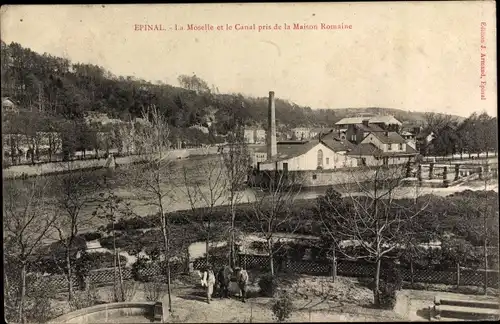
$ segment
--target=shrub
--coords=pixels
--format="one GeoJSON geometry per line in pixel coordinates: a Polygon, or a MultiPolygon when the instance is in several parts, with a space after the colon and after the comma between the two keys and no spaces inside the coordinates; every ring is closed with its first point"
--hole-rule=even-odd
{"type": "Polygon", "coordinates": [[[139,281],[144,281],[143,271],[148,267],[149,262],[147,258],[143,257],[139,257],[136,262],[132,265],[132,269],[131,270],[134,280],[139,281]]]}
{"type": "Polygon", "coordinates": [[[293,303],[291,298],[289,294],[285,292],[278,298],[273,301],[272,308],[273,315],[274,319],[278,322],[283,322],[287,320],[291,316],[293,309],[293,303]]]}
{"type": "Polygon", "coordinates": [[[146,300],[155,302],[160,300],[163,296],[163,286],[161,281],[156,278],[156,280],[144,283],[144,295],[146,299],[146,300]]]}
{"type": "Polygon", "coordinates": [[[260,279],[258,283],[260,290],[261,295],[267,297],[273,297],[275,293],[277,290],[278,283],[276,278],[269,273],[268,273],[263,276],[260,279]]]}
{"type": "Polygon", "coordinates": [[[89,286],[88,290],[86,291],[81,291],[75,292],[73,297],[71,301],[70,302],[70,307],[72,311],[80,309],[89,307],[97,304],[98,298],[98,293],[94,286],[89,286]]]}
{"type": "Polygon", "coordinates": [[[100,239],[102,236],[102,234],[98,232],[88,232],[80,235],[86,240],[84,241],[91,241],[100,239]]]}
{"type": "MultiPolygon", "coordinates": [[[[397,288],[396,284],[388,282],[381,280],[379,283],[379,292],[377,306],[383,309],[393,309],[396,303],[396,293],[398,289],[397,288]]],[[[377,296],[374,297],[377,298],[377,296]]]]}

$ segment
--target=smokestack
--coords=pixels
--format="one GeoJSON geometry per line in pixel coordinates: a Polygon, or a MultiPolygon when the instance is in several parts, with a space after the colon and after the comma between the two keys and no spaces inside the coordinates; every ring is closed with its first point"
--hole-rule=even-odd
{"type": "Polygon", "coordinates": [[[269,91],[268,112],[268,126],[267,147],[267,151],[268,159],[274,158],[277,154],[276,128],[275,117],[275,104],[274,91],[269,91]]]}

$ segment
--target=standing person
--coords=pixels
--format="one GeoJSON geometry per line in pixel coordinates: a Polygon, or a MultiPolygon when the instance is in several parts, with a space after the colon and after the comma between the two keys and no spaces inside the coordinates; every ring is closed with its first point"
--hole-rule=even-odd
{"type": "Polygon", "coordinates": [[[248,279],[249,279],[247,271],[239,267],[235,267],[234,270],[236,278],[236,280],[240,290],[242,302],[245,303],[246,293],[246,288],[248,283],[248,279]]]}
{"type": "Polygon", "coordinates": [[[202,284],[206,289],[207,302],[209,305],[212,298],[213,290],[215,283],[215,276],[211,265],[208,265],[203,273],[202,284]]]}

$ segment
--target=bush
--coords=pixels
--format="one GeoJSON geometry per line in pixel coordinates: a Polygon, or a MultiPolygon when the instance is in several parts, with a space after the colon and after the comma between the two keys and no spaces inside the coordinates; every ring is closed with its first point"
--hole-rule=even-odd
{"type": "Polygon", "coordinates": [[[75,292],[73,297],[71,301],[70,302],[70,307],[72,311],[84,308],[90,307],[97,304],[98,300],[98,293],[94,286],[90,286],[87,291],[79,291],[75,292]]]}
{"type": "Polygon", "coordinates": [[[85,240],[86,241],[91,241],[100,239],[102,236],[102,234],[98,232],[86,232],[88,233],[81,234],[81,238],[82,236],[85,240]]]}
{"type": "Polygon", "coordinates": [[[139,257],[135,263],[132,266],[131,272],[132,272],[133,279],[137,281],[144,281],[144,278],[142,274],[145,269],[147,268],[149,263],[147,258],[143,257],[139,257]]]}
{"type": "Polygon", "coordinates": [[[272,310],[274,319],[278,322],[283,322],[287,320],[291,316],[293,309],[293,303],[291,298],[288,293],[283,293],[281,296],[273,301],[272,310]]]}
{"type": "Polygon", "coordinates": [[[395,305],[396,301],[396,292],[402,288],[403,281],[400,270],[398,265],[393,262],[387,261],[381,263],[378,297],[374,287],[372,288],[374,293],[375,304],[379,307],[383,309],[393,309],[395,305]]]}
{"type": "Polygon", "coordinates": [[[268,273],[261,277],[258,283],[260,290],[261,295],[267,297],[273,297],[276,291],[277,291],[278,285],[277,279],[269,273],[268,273]]]}
{"type": "Polygon", "coordinates": [[[159,280],[152,280],[154,281],[144,283],[144,295],[147,301],[150,301],[155,302],[160,300],[163,296],[163,285],[161,281],[159,280]]]}
{"type": "MultiPolygon", "coordinates": [[[[384,281],[385,280],[380,280],[379,285],[379,290],[378,301],[377,306],[383,309],[393,309],[396,303],[396,293],[398,290],[396,284],[384,281]]],[[[374,297],[377,298],[377,296],[374,297]]]]}

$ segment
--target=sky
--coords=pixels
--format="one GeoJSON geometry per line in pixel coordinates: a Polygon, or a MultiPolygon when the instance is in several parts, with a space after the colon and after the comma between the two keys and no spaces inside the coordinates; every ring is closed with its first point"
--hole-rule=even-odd
{"type": "Polygon", "coordinates": [[[154,82],[159,81],[178,86],[177,77],[182,74],[195,74],[218,88],[221,93],[239,93],[259,97],[266,97],[269,91],[275,91],[276,97],[314,108],[384,107],[415,111],[443,112],[467,117],[474,110],[496,116],[497,105],[495,5],[493,1],[448,2],[409,2],[264,4],[90,5],[39,5],[1,6],[1,39],[7,43],[16,42],[39,53],[45,52],[79,62],[100,65],[115,75],[132,76],[154,82]],[[136,25],[162,25],[160,31],[138,31],[136,25]],[[319,26],[314,30],[293,30],[293,23],[319,26]],[[186,30],[188,24],[213,26],[214,30],[186,30]],[[351,25],[352,29],[321,29],[321,25],[351,25]],[[237,24],[255,26],[256,30],[236,30],[237,24]],[[271,25],[271,30],[258,30],[259,26],[271,25]],[[175,25],[182,26],[185,30],[175,30],[175,25]],[[284,24],[292,26],[290,30],[284,30],[284,24]],[[485,24],[481,39],[481,22],[485,24]],[[481,80],[486,82],[482,93],[481,80]],[[481,53],[485,56],[481,67],[481,53]]]}

